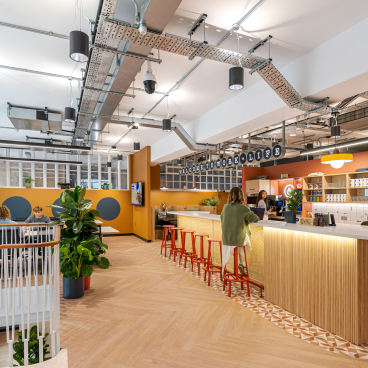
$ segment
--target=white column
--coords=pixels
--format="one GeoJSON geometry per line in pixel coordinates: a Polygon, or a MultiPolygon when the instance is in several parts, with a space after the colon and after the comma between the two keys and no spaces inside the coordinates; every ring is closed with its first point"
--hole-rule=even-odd
{"type": "Polygon", "coordinates": [[[98,189],[101,189],[101,184],[102,186],[101,179],[101,156],[102,155],[98,154],[98,189]]]}
{"type": "Polygon", "coordinates": [[[121,165],[122,161],[118,160],[118,189],[120,190],[122,189],[121,176],[121,165]]]}
{"type": "MultiPolygon", "coordinates": [[[[19,187],[23,187],[24,186],[23,183],[23,164],[20,160],[19,165],[19,187]]],[[[19,158],[22,158],[22,155],[23,153],[21,149],[18,150],[19,158]]]]}
{"type": "MultiPolygon", "coordinates": [[[[80,186],[81,184],[81,165],[77,165],[77,185],[80,186]]],[[[80,158],[81,160],[80,154],[78,154],[78,161],[80,161],[80,158]]]]}
{"type": "Polygon", "coordinates": [[[91,183],[91,156],[89,153],[88,156],[88,183],[87,188],[90,189],[92,188],[91,183]]]}
{"type": "MultiPolygon", "coordinates": [[[[31,178],[34,180],[35,180],[35,164],[33,161],[31,164],[31,178]]],[[[31,153],[31,158],[34,159],[35,157],[35,152],[34,148],[32,148],[31,153]]],[[[34,189],[35,186],[35,182],[36,181],[32,181],[32,184],[31,184],[34,189]]]]}
{"type": "MultiPolygon", "coordinates": [[[[6,161],[6,186],[9,187],[10,187],[11,183],[10,172],[10,162],[8,161],[6,161]]],[[[9,157],[10,157],[10,150],[8,147],[6,150],[6,156],[9,157]]]]}
{"type": "MultiPolygon", "coordinates": [[[[111,167],[108,167],[108,179],[109,187],[111,190],[111,167]]],[[[112,155],[108,154],[108,162],[112,163],[111,162],[111,156],[112,155]]]]}
{"type": "MultiPolygon", "coordinates": [[[[47,188],[47,163],[43,163],[43,187],[46,188],[47,188]]],[[[45,149],[43,152],[43,157],[45,161],[47,158],[47,152],[45,149]]]]}
{"type": "MultiPolygon", "coordinates": [[[[56,162],[55,167],[55,187],[57,190],[58,186],[59,176],[58,169],[58,165],[56,162]]],[[[55,160],[58,160],[58,155],[59,154],[55,153],[55,160]]]]}
{"type": "MultiPolygon", "coordinates": [[[[70,183],[70,164],[66,164],[66,177],[65,181],[66,183],[70,183]]],[[[70,154],[66,154],[66,161],[69,161],[70,159],[70,154]]]]}

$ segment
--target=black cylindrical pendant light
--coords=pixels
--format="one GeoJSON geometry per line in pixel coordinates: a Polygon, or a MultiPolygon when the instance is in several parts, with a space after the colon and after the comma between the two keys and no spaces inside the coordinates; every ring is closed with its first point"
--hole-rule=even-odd
{"type": "Polygon", "coordinates": [[[78,62],[87,62],[89,57],[89,38],[87,34],[83,32],[75,30],[75,31],[70,32],[69,45],[69,54],[71,59],[78,62]]]}
{"type": "Polygon", "coordinates": [[[121,161],[123,160],[123,156],[120,154],[118,154],[118,160],[121,161]]]}
{"type": "Polygon", "coordinates": [[[331,138],[336,138],[340,137],[340,126],[332,126],[331,129],[331,138]]]}
{"type": "Polygon", "coordinates": [[[112,167],[112,163],[108,161],[107,163],[107,167],[111,167],[110,168],[112,167]]]}
{"type": "Polygon", "coordinates": [[[241,67],[234,67],[229,69],[229,89],[234,90],[239,90],[243,88],[244,86],[244,69],[241,67]]]}
{"type": "Polygon", "coordinates": [[[163,119],[163,131],[166,132],[171,132],[172,129],[171,124],[171,119],[163,119]]]}
{"type": "Polygon", "coordinates": [[[134,151],[136,152],[140,151],[140,143],[138,142],[134,142],[134,151]]]}
{"type": "Polygon", "coordinates": [[[70,107],[65,107],[64,116],[64,120],[68,122],[74,123],[76,119],[76,110],[74,108],[70,107]]]}

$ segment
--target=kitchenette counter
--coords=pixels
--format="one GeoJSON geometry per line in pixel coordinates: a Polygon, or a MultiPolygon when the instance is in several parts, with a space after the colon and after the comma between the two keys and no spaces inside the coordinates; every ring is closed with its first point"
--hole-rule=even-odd
{"type": "MultiPolygon", "coordinates": [[[[368,226],[345,224],[336,224],[336,226],[329,226],[321,227],[287,223],[283,221],[263,220],[256,223],[252,223],[251,226],[258,226],[274,228],[318,234],[334,236],[352,238],[357,239],[368,240],[368,226]]],[[[170,214],[200,219],[220,221],[221,219],[220,215],[210,214],[209,212],[199,211],[171,211],[170,214]]]]}
{"type": "MultiPolygon", "coordinates": [[[[255,283],[264,286],[265,299],[276,305],[358,345],[368,342],[368,227],[357,225],[338,224],[334,226],[323,227],[294,224],[279,221],[264,220],[250,224],[252,251],[247,254],[249,277],[255,283]]],[[[193,230],[197,233],[206,233],[211,237],[222,238],[221,217],[207,212],[179,211],[171,211],[178,219],[178,226],[188,230],[193,230]]],[[[216,246],[212,251],[214,263],[221,264],[220,248],[216,246]]],[[[228,269],[232,269],[234,261],[230,260],[227,264],[228,269]]],[[[207,242],[205,242],[205,254],[207,254],[207,242]]],[[[196,243],[199,247],[199,238],[196,243]]],[[[188,241],[187,248],[191,247],[188,241]]]]}

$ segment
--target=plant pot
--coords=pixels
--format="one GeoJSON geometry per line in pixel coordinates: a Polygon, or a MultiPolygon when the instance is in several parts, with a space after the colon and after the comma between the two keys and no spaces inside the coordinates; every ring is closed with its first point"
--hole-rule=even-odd
{"type": "Polygon", "coordinates": [[[27,188],[31,188],[32,187],[32,183],[25,183],[25,187],[27,188]]]}
{"type": "Polygon", "coordinates": [[[63,298],[68,299],[76,299],[80,298],[84,296],[84,276],[81,276],[76,279],[63,277],[63,298]]]}
{"type": "Polygon", "coordinates": [[[89,290],[90,288],[91,276],[84,276],[84,291],[89,290]]]}
{"type": "Polygon", "coordinates": [[[288,223],[296,223],[296,212],[294,211],[285,211],[285,221],[288,223]]]}

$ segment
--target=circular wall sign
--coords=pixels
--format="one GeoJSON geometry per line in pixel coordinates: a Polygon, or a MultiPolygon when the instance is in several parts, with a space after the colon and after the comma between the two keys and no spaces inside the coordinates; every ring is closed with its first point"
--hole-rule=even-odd
{"type": "Polygon", "coordinates": [[[246,162],[247,160],[247,155],[245,153],[241,153],[240,158],[240,162],[243,166],[246,162]]]}
{"type": "Polygon", "coordinates": [[[194,164],[192,167],[192,173],[195,173],[196,171],[196,167],[194,164]]]}
{"type": "Polygon", "coordinates": [[[254,160],[254,153],[253,151],[249,151],[247,155],[247,159],[249,163],[252,163],[254,160]]]}
{"type": "Polygon", "coordinates": [[[210,169],[213,170],[215,166],[215,165],[214,161],[211,161],[210,164],[210,169]]]}
{"type": "Polygon", "coordinates": [[[225,168],[226,166],[227,160],[224,156],[224,158],[222,158],[222,167],[225,168]]]}
{"type": "Polygon", "coordinates": [[[188,169],[189,173],[192,173],[192,167],[189,167],[188,169]]]}
{"type": "Polygon", "coordinates": [[[239,165],[240,159],[238,155],[234,155],[233,161],[235,166],[239,165]]]}
{"type": "Polygon", "coordinates": [[[204,170],[204,166],[202,162],[200,165],[200,171],[203,171],[204,170]]]}
{"type": "Polygon", "coordinates": [[[233,159],[232,156],[229,156],[227,159],[227,164],[230,168],[231,167],[233,163],[233,159]]]}
{"type": "Polygon", "coordinates": [[[200,171],[200,167],[198,163],[196,166],[196,172],[199,172],[200,171]]]}
{"type": "Polygon", "coordinates": [[[285,196],[287,197],[289,196],[291,191],[294,190],[294,186],[290,184],[289,184],[285,186],[284,191],[285,196]]]}
{"type": "Polygon", "coordinates": [[[256,161],[260,162],[262,160],[263,156],[263,151],[261,149],[257,149],[255,152],[255,157],[256,161]]]}
{"type": "Polygon", "coordinates": [[[216,168],[221,168],[221,159],[218,159],[216,162],[216,168]]]}
{"type": "Polygon", "coordinates": [[[182,175],[182,169],[179,169],[179,175],[182,175]]]}
{"type": "Polygon", "coordinates": [[[210,163],[208,162],[206,162],[205,165],[206,170],[209,170],[210,166],[210,163]]]}
{"type": "Polygon", "coordinates": [[[188,171],[188,167],[185,168],[185,173],[188,174],[189,170],[188,171]]]}
{"type": "Polygon", "coordinates": [[[272,152],[273,150],[273,157],[277,159],[277,158],[281,157],[282,153],[282,147],[278,144],[274,146],[272,152]]]}
{"type": "Polygon", "coordinates": [[[266,147],[263,152],[263,156],[265,160],[269,160],[271,158],[272,150],[270,147],[266,147]]]}

